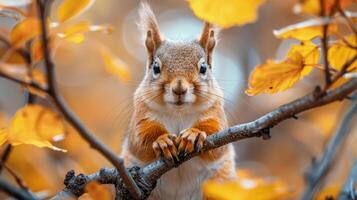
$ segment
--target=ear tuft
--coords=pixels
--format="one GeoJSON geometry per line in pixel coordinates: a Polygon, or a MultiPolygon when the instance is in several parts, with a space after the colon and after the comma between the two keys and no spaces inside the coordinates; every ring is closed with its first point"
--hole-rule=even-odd
{"type": "Polygon", "coordinates": [[[219,30],[216,28],[211,24],[207,22],[205,22],[203,30],[199,39],[199,43],[203,48],[205,51],[207,55],[207,59],[209,64],[211,64],[211,58],[213,50],[217,42],[217,37],[219,30]]]}
{"type": "Polygon", "coordinates": [[[149,55],[149,56],[153,57],[154,51],[158,48],[162,41],[157,21],[155,16],[152,10],[147,2],[143,2],[140,4],[139,13],[139,19],[138,26],[141,31],[144,38],[145,44],[147,48],[149,55]]]}

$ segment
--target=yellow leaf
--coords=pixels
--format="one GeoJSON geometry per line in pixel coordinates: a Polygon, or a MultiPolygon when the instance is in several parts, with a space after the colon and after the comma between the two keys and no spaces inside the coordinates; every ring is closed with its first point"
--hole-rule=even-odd
{"type": "Polygon", "coordinates": [[[47,87],[47,80],[45,76],[42,71],[36,68],[34,69],[32,69],[31,72],[32,81],[43,87],[47,87]]]}
{"type": "Polygon", "coordinates": [[[5,129],[4,128],[0,128],[0,146],[2,146],[7,140],[7,134],[5,129]]]}
{"type": "Polygon", "coordinates": [[[43,51],[42,40],[38,39],[36,40],[34,40],[31,46],[31,54],[32,62],[35,63],[36,63],[42,60],[43,58],[43,51]]]}
{"type": "MultiPolygon", "coordinates": [[[[320,15],[321,10],[320,5],[320,0],[302,0],[294,7],[294,11],[298,13],[305,13],[315,15],[320,15]]],[[[328,15],[330,13],[331,9],[335,2],[335,0],[325,0],[324,7],[325,13],[328,15]]],[[[342,8],[346,7],[347,6],[353,2],[355,0],[341,0],[339,1],[342,8]]]]}
{"type": "Polygon", "coordinates": [[[59,33],[57,33],[57,35],[59,38],[63,38],[70,42],[72,42],[78,44],[84,41],[85,37],[84,37],[83,33],[88,32],[96,32],[111,33],[112,31],[112,27],[108,25],[92,25],[88,22],[87,22],[83,21],[85,22],[80,22],[78,23],[65,28],[63,32],[59,33]]]}
{"type": "MultiPolygon", "coordinates": [[[[291,193],[289,189],[286,184],[279,180],[274,179],[271,177],[255,177],[251,176],[239,177],[236,180],[224,182],[218,182],[210,180],[203,184],[203,191],[204,195],[207,199],[218,200],[226,200],[249,199],[259,200],[278,199],[286,199],[290,197],[291,193]]],[[[240,171],[239,169],[237,173],[240,171]]]]}
{"type": "Polygon", "coordinates": [[[6,138],[8,142],[14,145],[26,144],[30,144],[39,147],[45,147],[60,151],[66,151],[52,145],[50,141],[55,141],[63,137],[64,131],[64,126],[60,116],[50,110],[39,105],[30,104],[18,110],[12,119],[9,127],[4,130],[4,134],[6,134],[6,138]]]}
{"type": "Polygon", "coordinates": [[[273,32],[276,37],[280,39],[296,39],[302,41],[308,41],[313,39],[317,37],[322,37],[323,35],[323,25],[328,24],[330,23],[328,30],[329,35],[333,34],[337,32],[337,25],[326,18],[318,18],[320,19],[315,19],[309,20],[295,24],[288,26],[278,30],[274,30],[273,32]]]}
{"type": "Polygon", "coordinates": [[[21,54],[17,51],[14,49],[0,48],[0,55],[1,59],[0,63],[2,60],[4,63],[11,64],[17,64],[26,65],[26,62],[22,54],[21,54]]]}
{"type": "Polygon", "coordinates": [[[80,14],[90,7],[94,2],[94,0],[64,0],[64,1],[59,7],[57,14],[57,18],[59,22],[64,22],[71,18],[72,18],[79,15],[80,14]]]}
{"type": "MultiPolygon", "coordinates": [[[[341,41],[338,41],[329,48],[328,55],[328,60],[330,65],[334,68],[338,70],[341,70],[345,63],[346,63],[354,57],[357,53],[355,49],[349,47],[345,42],[340,40],[341,41]]],[[[356,47],[357,43],[357,37],[353,35],[351,35],[345,38],[348,43],[356,47]]],[[[357,71],[357,60],[350,65],[348,69],[355,69],[352,71],[357,71]]]]}
{"type": "Polygon", "coordinates": [[[114,74],[115,75],[121,80],[125,82],[127,82],[131,77],[128,67],[123,61],[115,56],[110,52],[104,48],[101,48],[100,51],[103,61],[105,65],[105,69],[110,73],[114,74]]]}
{"type": "Polygon", "coordinates": [[[319,200],[324,200],[328,199],[325,197],[333,197],[333,199],[337,199],[338,195],[341,191],[341,186],[342,184],[339,185],[335,184],[336,185],[332,185],[325,188],[317,194],[316,198],[314,199],[319,200]]]}
{"type": "Polygon", "coordinates": [[[267,62],[256,67],[251,74],[249,78],[249,88],[245,91],[249,95],[255,95],[263,93],[269,93],[269,94],[283,91],[291,87],[298,81],[307,75],[311,72],[313,66],[317,64],[319,59],[319,53],[318,49],[314,44],[308,43],[309,44],[297,45],[293,45],[287,54],[285,60],[278,62],[272,60],[268,60],[267,62]]]}
{"type": "Polygon", "coordinates": [[[255,22],[257,18],[257,10],[266,0],[227,0],[223,1],[219,0],[188,0],[190,6],[194,13],[197,17],[213,24],[215,24],[223,28],[226,28],[237,25],[243,25],[249,23],[255,22]]]}
{"type": "MultiPolygon", "coordinates": [[[[32,63],[37,63],[42,60],[43,60],[43,49],[42,40],[40,39],[36,39],[32,42],[31,47],[31,53],[32,63]]],[[[57,48],[58,44],[56,37],[50,37],[49,40],[49,47],[51,54],[54,54],[57,48]]]]}
{"type": "Polygon", "coordinates": [[[86,184],[85,188],[85,192],[88,193],[93,200],[111,200],[112,198],[111,192],[110,192],[108,188],[95,181],[92,181],[87,184],[86,184]]]}
{"type": "Polygon", "coordinates": [[[17,47],[20,46],[29,40],[37,36],[41,33],[40,28],[40,23],[38,19],[30,17],[31,18],[27,18],[24,20],[15,25],[15,26],[10,33],[10,41],[12,44],[13,45],[17,47]]]}

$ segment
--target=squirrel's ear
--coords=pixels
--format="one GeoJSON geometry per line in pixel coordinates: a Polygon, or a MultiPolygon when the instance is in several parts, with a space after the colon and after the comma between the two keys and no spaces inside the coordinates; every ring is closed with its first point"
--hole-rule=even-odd
{"type": "Polygon", "coordinates": [[[200,44],[204,49],[208,57],[207,59],[209,64],[211,64],[211,56],[214,48],[216,44],[218,32],[218,29],[212,26],[210,23],[206,22],[205,22],[203,30],[199,39],[199,42],[200,44]]]}
{"type": "Polygon", "coordinates": [[[156,18],[148,3],[144,2],[142,2],[140,6],[139,13],[139,15],[140,19],[138,24],[139,28],[141,31],[144,38],[145,44],[146,47],[149,55],[149,60],[153,60],[154,53],[156,49],[161,45],[162,40],[157,22],[156,18]]]}

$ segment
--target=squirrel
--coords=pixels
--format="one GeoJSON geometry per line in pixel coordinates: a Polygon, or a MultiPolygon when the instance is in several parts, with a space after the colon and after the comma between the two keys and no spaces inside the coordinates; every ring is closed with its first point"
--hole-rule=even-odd
{"type": "MultiPolygon", "coordinates": [[[[179,159],[180,155],[185,155],[194,151],[198,151],[202,148],[207,136],[211,135],[228,127],[224,108],[223,93],[215,79],[212,73],[212,55],[217,39],[217,30],[210,24],[205,22],[203,30],[199,38],[191,41],[172,41],[165,39],[160,32],[156,18],[150,7],[146,2],[142,2],[139,11],[140,20],[138,24],[143,33],[148,56],[145,76],[135,92],[134,97],[134,111],[128,132],[123,143],[122,154],[126,166],[143,166],[157,159],[161,156],[172,161],[179,159]]],[[[202,153],[160,177],[155,188],[147,199],[154,200],[193,200],[204,199],[201,186],[204,181],[209,180],[225,181],[235,178],[235,154],[233,145],[229,144],[219,148],[202,153]]]]}

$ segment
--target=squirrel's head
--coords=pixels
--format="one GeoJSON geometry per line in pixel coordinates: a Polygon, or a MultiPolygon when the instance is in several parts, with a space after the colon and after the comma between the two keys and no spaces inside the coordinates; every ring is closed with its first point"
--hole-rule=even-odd
{"type": "Polygon", "coordinates": [[[202,33],[198,38],[191,41],[171,41],[163,38],[158,26],[155,16],[147,3],[142,3],[139,13],[140,17],[139,27],[142,31],[148,55],[145,77],[136,92],[136,96],[137,100],[146,102],[150,107],[160,108],[165,107],[176,109],[190,109],[194,108],[203,109],[207,108],[218,100],[222,99],[222,92],[212,74],[212,55],[216,42],[217,31],[209,23],[205,23],[202,33]]]}

